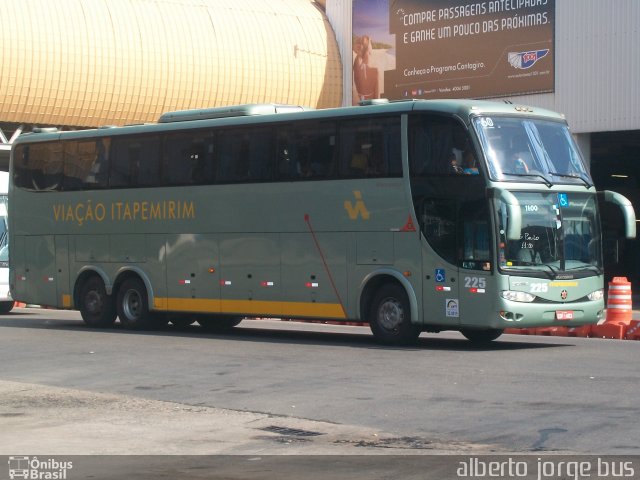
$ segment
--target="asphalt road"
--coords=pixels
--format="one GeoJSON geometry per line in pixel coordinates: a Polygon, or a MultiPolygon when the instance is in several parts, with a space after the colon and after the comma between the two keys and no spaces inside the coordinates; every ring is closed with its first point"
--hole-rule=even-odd
{"type": "Polygon", "coordinates": [[[206,334],[197,326],[152,332],[132,332],[121,329],[96,330],[85,327],[76,312],[16,308],[12,314],[0,317],[0,454],[30,453],[83,454],[317,454],[474,453],[640,455],[640,434],[638,398],[640,342],[590,339],[504,335],[490,347],[476,348],[457,333],[424,334],[414,348],[389,348],[376,344],[367,328],[246,319],[230,334],[206,334]]]}

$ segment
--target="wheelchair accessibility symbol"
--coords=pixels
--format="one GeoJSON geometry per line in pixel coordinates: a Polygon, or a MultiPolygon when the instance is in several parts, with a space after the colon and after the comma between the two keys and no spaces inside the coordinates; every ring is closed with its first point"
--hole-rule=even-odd
{"type": "Polygon", "coordinates": [[[569,206],[568,195],[565,193],[559,193],[558,196],[559,205],[562,207],[567,207],[569,206]]]}
{"type": "Polygon", "coordinates": [[[445,273],[445,269],[435,269],[435,281],[441,283],[445,282],[446,278],[445,273]]]}

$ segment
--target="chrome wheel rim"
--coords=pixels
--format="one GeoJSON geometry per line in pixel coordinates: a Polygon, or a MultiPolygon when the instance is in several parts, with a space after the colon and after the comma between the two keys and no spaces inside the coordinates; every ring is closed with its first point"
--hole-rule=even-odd
{"type": "Polygon", "coordinates": [[[377,316],[378,324],[386,330],[391,331],[397,331],[400,327],[404,320],[404,310],[400,302],[393,298],[387,298],[380,305],[377,316]]]}
{"type": "Polygon", "coordinates": [[[123,310],[126,316],[130,319],[135,320],[139,318],[141,314],[142,306],[141,298],[139,294],[136,290],[128,290],[125,294],[123,298],[123,310]]]}
{"type": "Polygon", "coordinates": [[[85,295],[84,304],[86,309],[88,313],[94,314],[99,313],[102,309],[102,299],[100,294],[96,291],[92,290],[85,295]]]}

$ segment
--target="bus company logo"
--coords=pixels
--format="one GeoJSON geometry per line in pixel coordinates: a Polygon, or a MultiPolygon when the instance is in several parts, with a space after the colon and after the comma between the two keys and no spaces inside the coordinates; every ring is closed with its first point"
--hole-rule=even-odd
{"type": "Polygon", "coordinates": [[[73,462],[69,461],[60,461],[53,459],[39,460],[38,457],[18,456],[9,456],[8,462],[9,476],[10,480],[19,479],[48,480],[64,480],[68,478],[67,471],[73,469],[73,462]]]}
{"type": "Polygon", "coordinates": [[[562,290],[560,295],[562,300],[566,300],[568,296],[568,294],[567,290],[562,290]]]}
{"type": "Polygon", "coordinates": [[[528,69],[530,68],[541,59],[545,57],[549,53],[549,49],[544,49],[540,50],[521,52],[510,52],[507,54],[508,60],[512,67],[519,69],[528,69]]]}
{"type": "Polygon", "coordinates": [[[569,280],[574,278],[574,275],[572,274],[559,274],[555,276],[556,281],[557,280],[569,280]]]}
{"type": "Polygon", "coordinates": [[[369,220],[370,214],[362,198],[362,195],[360,191],[352,191],[355,199],[355,205],[352,201],[346,200],[344,203],[344,207],[351,221],[352,220],[357,220],[359,216],[364,220],[369,220]]]}

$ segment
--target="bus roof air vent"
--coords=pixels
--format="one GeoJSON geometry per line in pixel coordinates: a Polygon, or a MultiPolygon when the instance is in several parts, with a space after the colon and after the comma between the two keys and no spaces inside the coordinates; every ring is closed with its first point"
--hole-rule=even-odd
{"type": "Polygon", "coordinates": [[[58,132],[58,128],[56,127],[35,127],[32,129],[32,133],[54,133],[58,132]]]}
{"type": "Polygon", "coordinates": [[[297,112],[308,110],[304,107],[295,105],[273,104],[247,104],[242,105],[186,110],[165,113],[160,116],[158,123],[167,123],[198,120],[215,119],[245,116],[264,115],[297,112]]]}

